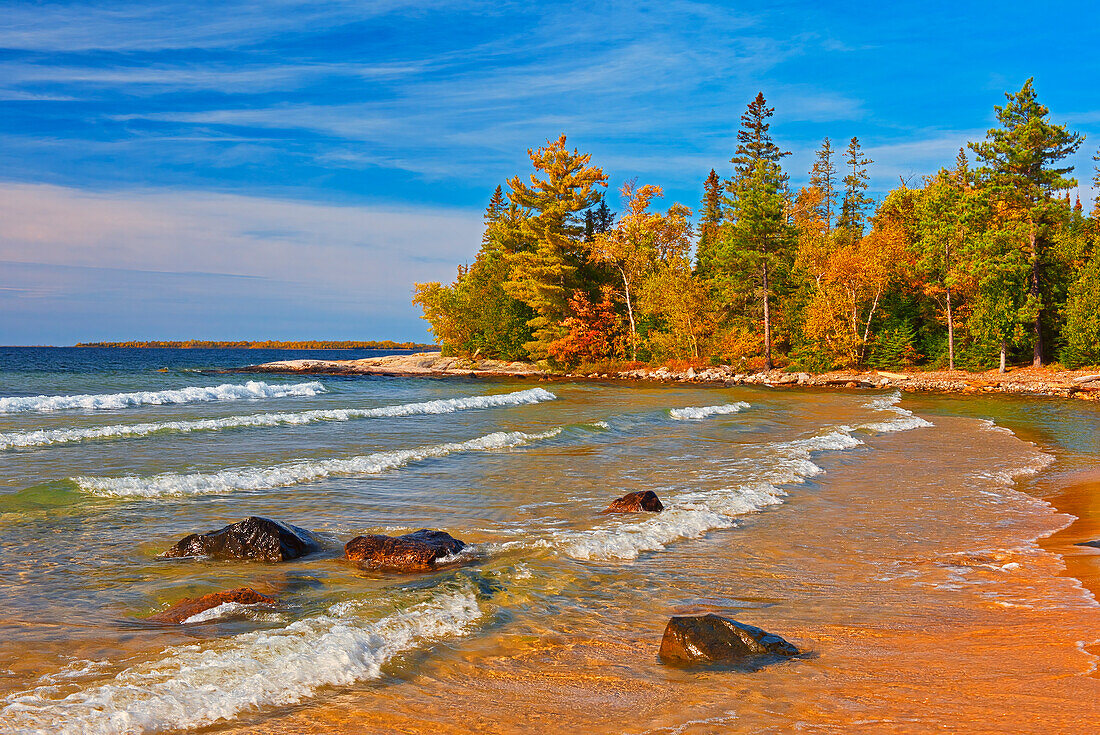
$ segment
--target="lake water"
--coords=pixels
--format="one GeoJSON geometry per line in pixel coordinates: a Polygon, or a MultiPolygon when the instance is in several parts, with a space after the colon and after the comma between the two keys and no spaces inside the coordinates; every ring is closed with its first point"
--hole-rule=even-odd
{"type": "Polygon", "coordinates": [[[818,391],[551,382],[216,374],[205,370],[294,357],[359,357],[363,352],[2,348],[0,363],[0,732],[607,732],[1092,732],[1100,710],[1096,646],[1100,610],[1091,594],[1039,540],[1073,520],[1047,503],[1059,479],[1100,465],[1095,404],[1056,400],[906,396],[891,391],[818,391]],[[753,671],[669,669],[655,655],[670,614],[720,613],[783,635],[807,655],[753,671]],[[283,564],[158,559],[158,554],[186,534],[215,529],[255,514],[309,528],[323,539],[324,551],[283,564]],[[365,572],[341,560],[343,543],[365,532],[397,534],[426,527],[442,529],[472,544],[466,564],[422,576],[365,572]],[[278,609],[225,609],[184,625],[153,625],[142,620],[179,599],[244,585],[279,598],[278,609]],[[653,489],[667,506],[659,515],[607,516],[599,513],[615,496],[653,489]]]}

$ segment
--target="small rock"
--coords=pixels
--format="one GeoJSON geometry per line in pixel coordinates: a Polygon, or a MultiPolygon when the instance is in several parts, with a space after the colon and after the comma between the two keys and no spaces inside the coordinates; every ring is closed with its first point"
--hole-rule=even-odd
{"type": "Polygon", "coordinates": [[[246,605],[264,604],[269,605],[274,605],[278,603],[274,598],[258,593],[249,587],[241,587],[236,589],[208,594],[198,598],[184,598],[167,609],[145,619],[151,622],[178,624],[204,611],[226,603],[236,603],[246,605]]]}
{"type": "Polygon", "coordinates": [[[245,520],[205,534],[192,534],[182,539],[162,554],[162,558],[174,558],[204,556],[220,559],[250,559],[271,562],[280,562],[298,558],[318,549],[319,545],[311,532],[295,526],[260,517],[250,517],[245,520]]]}
{"type": "Polygon", "coordinates": [[[632,492],[615,500],[605,509],[604,513],[628,513],[645,511],[650,512],[661,512],[664,507],[659,498],[652,490],[632,492]]]}
{"type": "Polygon", "coordinates": [[[771,634],[759,628],[713,614],[700,616],[683,616],[671,618],[664,633],[659,653],[660,660],[667,664],[722,663],[735,663],[751,657],[771,655],[787,657],[799,654],[798,648],[776,635],[771,634]]]}
{"type": "Polygon", "coordinates": [[[1100,548],[1100,540],[1094,540],[1090,541],[1079,542],[1074,545],[1081,546],[1086,546],[1091,547],[1100,548]]]}
{"type": "Polygon", "coordinates": [[[687,379],[691,380],[696,377],[696,372],[693,367],[689,367],[686,373],[687,379]]]}
{"type": "Polygon", "coordinates": [[[438,559],[455,554],[465,548],[466,544],[442,531],[423,529],[397,537],[382,535],[358,536],[345,545],[345,557],[365,567],[398,571],[429,571],[434,569],[438,559]]]}

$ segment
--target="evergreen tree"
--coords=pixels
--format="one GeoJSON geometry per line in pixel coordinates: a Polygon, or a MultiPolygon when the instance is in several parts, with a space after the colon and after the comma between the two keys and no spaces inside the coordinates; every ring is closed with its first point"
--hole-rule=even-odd
{"type": "Polygon", "coordinates": [[[825,233],[827,237],[831,232],[837,195],[836,188],[836,168],[834,164],[830,138],[825,137],[820,148],[817,153],[810,174],[809,184],[821,193],[821,201],[817,208],[821,218],[825,224],[825,233]]]}
{"type": "Polygon", "coordinates": [[[528,323],[534,333],[526,348],[533,359],[540,360],[546,358],[549,344],[562,336],[562,324],[571,315],[570,300],[577,290],[585,287],[583,275],[577,273],[586,263],[586,252],[583,246],[584,227],[579,220],[579,213],[597,204],[608,179],[601,169],[590,165],[591,156],[567,148],[563,135],[545,146],[528,152],[536,172],[525,183],[518,175],[509,180],[509,199],[519,207],[532,213],[521,222],[521,234],[529,247],[510,256],[511,274],[504,286],[506,292],[529,306],[536,314],[528,323]]]}
{"type": "Polygon", "coordinates": [[[1076,152],[1084,137],[1048,120],[1049,109],[1037,102],[1032,79],[1028,79],[1017,94],[1006,94],[1007,105],[994,107],[1000,127],[988,130],[986,141],[969,144],[983,165],[981,172],[987,185],[1009,206],[1020,209],[1026,218],[1026,255],[1031,268],[1028,284],[1028,296],[1034,316],[1032,327],[1033,365],[1042,365],[1044,350],[1043,327],[1044,312],[1049,305],[1050,295],[1044,276],[1049,264],[1046,250],[1051,237],[1051,225],[1056,216],[1052,209],[1055,192],[1076,186],[1077,181],[1064,175],[1072,171],[1072,166],[1056,167],[1055,163],[1076,152]]]}
{"type": "Polygon", "coordinates": [[[699,231],[699,238],[696,250],[697,273],[704,277],[711,272],[713,265],[714,251],[718,238],[719,227],[722,219],[722,198],[723,186],[715,170],[712,168],[704,184],[704,196],[702,201],[699,231]]]}
{"type": "Polygon", "coordinates": [[[766,101],[761,91],[748,106],[746,111],[741,117],[741,127],[737,135],[738,145],[731,161],[734,167],[734,180],[745,178],[751,175],[759,162],[768,162],[778,164],[784,156],[790,155],[790,151],[783,151],[774,143],[769,132],[770,126],[769,119],[774,115],[774,108],[767,107],[766,101]]]}
{"type": "Polygon", "coordinates": [[[761,308],[763,319],[763,347],[766,370],[774,367],[772,351],[773,339],[772,297],[777,284],[789,265],[787,261],[795,236],[794,228],[788,222],[783,186],[783,175],[778,163],[770,160],[760,160],[755,165],[750,176],[742,179],[727,202],[732,220],[719,249],[715,278],[728,294],[751,288],[761,308]]]}
{"type": "Polygon", "coordinates": [[[842,179],[845,187],[840,216],[836,226],[844,232],[849,241],[857,240],[863,236],[867,215],[867,209],[874,201],[866,194],[869,184],[868,166],[874,162],[864,155],[857,137],[852,137],[847,148],[845,162],[848,168],[848,174],[842,179]]]}

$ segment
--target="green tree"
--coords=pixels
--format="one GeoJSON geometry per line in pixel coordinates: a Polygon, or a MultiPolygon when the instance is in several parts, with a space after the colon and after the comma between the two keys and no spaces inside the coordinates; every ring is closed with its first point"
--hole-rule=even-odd
{"type": "Polygon", "coordinates": [[[817,206],[820,217],[825,226],[825,235],[828,236],[831,232],[837,195],[836,188],[836,179],[837,171],[833,159],[833,153],[830,139],[825,137],[816,155],[810,174],[809,182],[811,187],[817,189],[820,193],[820,202],[817,206]]]}
{"type": "Polygon", "coordinates": [[[772,298],[776,283],[789,267],[788,256],[797,235],[788,221],[781,169],[776,162],[761,159],[756,164],[750,176],[741,180],[727,200],[731,217],[718,253],[717,281],[726,293],[745,293],[748,288],[753,292],[751,298],[759,303],[763,318],[765,370],[774,367],[772,352],[773,335],[772,298]]]}
{"type": "Polygon", "coordinates": [[[747,178],[752,175],[758,163],[767,162],[778,164],[784,156],[790,155],[790,151],[783,151],[773,141],[769,131],[771,126],[768,120],[774,115],[774,108],[767,107],[766,101],[761,91],[750,104],[741,118],[741,126],[737,134],[738,144],[731,162],[734,168],[734,180],[747,178]]]}
{"type": "Polygon", "coordinates": [[[857,241],[864,233],[868,207],[874,202],[868,195],[869,177],[868,167],[874,162],[864,155],[857,137],[852,137],[845,153],[845,162],[848,168],[848,174],[842,179],[845,188],[842,202],[841,211],[836,227],[843,231],[849,242],[857,241]]]}
{"type": "Polygon", "coordinates": [[[531,308],[535,313],[528,323],[532,330],[532,338],[525,346],[530,356],[537,361],[548,357],[548,345],[563,335],[562,323],[571,316],[570,299],[577,290],[585,287],[585,273],[577,273],[586,265],[587,251],[584,247],[584,229],[577,214],[598,203],[607,177],[600,168],[590,165],[591,156],[566,147],[566,136],[562,136],[540,148],[528,151],[535,171],[525,183],[518,175],[509,180],[511,202],[532,214],[522,220],[520,232],[528,247],[509,255],[511,273],[504,285],[505,291],[531,308]]]}
{"type": "Polygon", "coordinates": [[[1058,214],[1054,209],[1054,192],[1076,186],[1077,180],[1064,176],[1072,170],[1071,166],[1059,167],[1055,164],[1075,152],[1085,138],[1047,120],[1050,111],[1037,101],[1032,79],[1028,79],[1017,94],[1006,93],[1007,105],[994,107],[1000,127],[988,129],[986,141],[969,144],[983,166],[980,172],[987,186],[1001,198],[1024,213],[1026,224],[1023,234],[1030,271],[1027,283],[1028,296],[1034,315],[1032,326],[1033,365],[1041,366],[1044,354],[1043,318],[1049,295],[1044,273],[1051,265],[1046,250],[1052,235],[1052,225],[1058,214]]]}
{"type": "Polygon", "coordinates": [[[713,266],[714,250],[719,237],[719,230],[722,217],[722,201],[723,185],[714,169],[712,169],[704,183],[704,194],[700,216],[699,237],[696,252],[697,273],[705,278],[710,272],[713,266]]]}

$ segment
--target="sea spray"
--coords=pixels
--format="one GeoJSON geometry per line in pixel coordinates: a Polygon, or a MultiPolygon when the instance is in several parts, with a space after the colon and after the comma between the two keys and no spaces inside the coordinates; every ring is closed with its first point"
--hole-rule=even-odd
{"type": "Polygon", "coordinates": [[[504,394],[445,399],[371,408],[318,409],[309,411],[233,416],[217,418],[102,426],[76,429],[54,429],[4,433],[0,433],[0,449],[21,448],[78,442],[87,440],[143,437],[160,433],[185,433],[223,430],[248,427],[269,427],[299,425],[323,422],[373,418],[391,418],[425,415],[445,414],[468,409],[482,409],[533,404],[556,399],[554,394],[540,387],[504,394]]]}
{"type": "Polygon", "coordinates": [[[517,447],[559,435],[561,428],[534,434],[519,432],[496,432],[467,441],[381,452],[347,458],[320,460],[302,460],[266,467],[251,467],[208,473],[194,473],[188,474],[168,473],[146,477],[76,477],[72,480],[85,492],[103,497],[135,498],[174,497],[226,493],[236,491],[269,489],[314,481],[335,475],[365,475],[376,474],[429,458],[438,458],[459,452],[484,451],[517,447]]]}
{"type": "Polygon", "coordinates": [[[246,710],[297,703],[325,686],[343,686],[380,676],[381,668],[396,655],[439,641],[466,635],[483,615],[475,586],[467,580],[439,586],[428,599],[374,621],[364,621],[361,616],[369,604],[360,600],[343,601],[328,608],[323,614],[305,618],[278,629],[243,633],[224,641],[177,646],[166,649],[157,659],[128,667],[110,679],[90,684],[62,698],[56,698],[54,687],[46,685],[7,698],[8,704],[0,712],[0,728],[6,731],[111,735],[195,728],[232,719],[246,710]]]}
{"type": "Polygon", "coordinates": [[[96,410],[119,409],[145,405],[159,405],[251,399],[261,399],[314,396],[327,391],[320,382],[314,382],[286,385],[272,385],[259,381],[250,381],[244,384],[226,384],[208,387],[192,386],[182,388],[157,391],[142,391],[126,393],[49,396],[45,395],[22,397],[18,396],[0,397],[0,414],[32,412],[49,412],[74,409],[96,410]]]}

